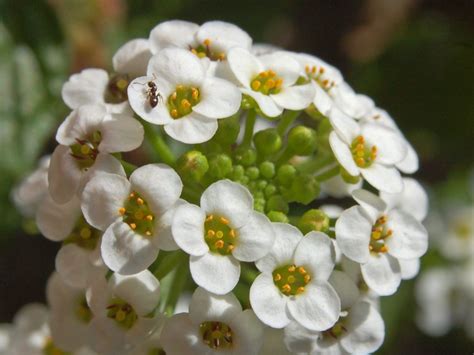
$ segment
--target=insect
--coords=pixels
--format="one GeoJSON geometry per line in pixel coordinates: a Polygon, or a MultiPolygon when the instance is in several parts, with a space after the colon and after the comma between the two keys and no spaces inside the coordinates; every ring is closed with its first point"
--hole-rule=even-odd
{"type": "MultiPolygon", "coordinates": [[[[157,87],[154,81],[151,80],[145,83],[136,83],[134,84],[141,85],[146,85],[146,99],[151,108],[155,108],[158,104],[159,102],[163,101],[163,97],[161,93],[159,92],[157,87]]],[[[156,79],[155,74],[154,77],[156,79]]]]}

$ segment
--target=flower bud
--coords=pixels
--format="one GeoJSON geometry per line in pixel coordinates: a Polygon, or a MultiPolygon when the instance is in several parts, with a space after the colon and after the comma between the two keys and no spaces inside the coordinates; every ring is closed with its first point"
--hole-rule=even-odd
{"type": "Polygon", "coordinates": [[[284,186],[289,186],[293,183],[292,182],[296,175],[296,168],[293,166],[289,164],[284,164],[278,169],[277,174],[277,179],[280,184],[284,186]]]}
{"type": "Polygon", "coordinates": [[[272,184],[268,184],[265,188],[264,193],[267,198],[268,198],[274,194],[275,194],[277,190],[276,186],[272,184]]]}
{"type": "Polygon", "coordinates": [[[311,231],[315,231],[328,232],[329,228],[330,219],[329,218],[324,211],[317,209],[312,209],[304,213],[299,222],[299,227],[301,231],[305,234],[309,233],[311,231]]]}
{"type": "Polygon", "coordinates": [[[311,155],[316,149],[316,138],[317,136],[316,131],[308,127],[299,125],[301,126],[296,126],[291,129],[288,134],[288,147],[294,154],[304,156],[311,155]]]}
{"type": "Polygon", "coordinates": [[[289,201],[299,202],[304,204],[308,204],[318,197],[320,190],[320,186],[317,180],[313,176],[305,174],[306,175],[300,175],[294,178],[289,191],[289,201]]]}
{"type": "Polygon", "coordinates": [[[359,182],[360,178],[360,176],[354,176],[350,175],[341,165],[340,169],[340,173],[342,178],[346,183],[351,184],[355,184],[359,182]]]}
{"type": "Polygon", "coordinates": [[[218,154],[209,159],[209,174],[213,177],[219,179],[223,178],[232,171],[232,160],[228,155],[224,154],[218,154]]]}
{"type": "Polygon", "coordinates": [[[275,222],[288,223],[289,221],[287,215],[282,212],[278,211],[271,211],[267,213],[267,217],[271,220],[269,221],[275,222]]]}
{"type": "Polygon", "coordinates": [[[254,136],[253,140],[257,150],[261,155],[266,156],[276,153],[281,148],[282,144],[281,136],[280,136],[275,128],[270,128],[257,132],[254,136]]]}
{"type": "Polygon", "coordinates": [[[255,150],[251,148],[247,148],[241,147],[243,148],[238,148],[235,153],[235,160],[244,166],[249,166],[254,164],[256,160],[257,156],[257,154],[255,150]]]}
{"type": "Polygon", "coordinates": [[[263,162],[259,165],[260,173],[264,178],[271,179],[275,174],[275,167],[274,163],[267,161],[263,162]]]}
{"type": "Polygon", "coordinates": [[[289,212],[289,208],[288,204],[285,200],[281,195],[272,195],[267,201],[266,210],[269,211],[279,211],[285,213],[285,214],[289,212]]]}
{"type": "Polygon", "coordinates": [[[245,170],[243,166],[241,165],[236,165],[234,166],[233,166],[231,174],[231,179],[235,181],[239,181],[243,178],[245,174],[245,170]]]}
{"type": "Polygon", "coordinates": [[[218,120],[219,127],[216,133],[212,139],[222,145],[230,145],[234,143],[237,139],[240,129],[240,125],[239,118],[237,115],[224,119],[218,120]]]}
{"type": "Polygon", "coordinates": [[[179,158],[177,162],[177,170],[180,175],[184,178],[192,179],[198,181],[202,178],[209,168],[208,160],[205,155],[198,151],[188,151],[179,158]]]}
{"type": "Polygon", "coordinates": [[[249,178],[251,180],[255,180],[259,178],[260,173],[258,168],[253,166],[254,167],[248,167],[246,170],[246,174],[249,178]]]}

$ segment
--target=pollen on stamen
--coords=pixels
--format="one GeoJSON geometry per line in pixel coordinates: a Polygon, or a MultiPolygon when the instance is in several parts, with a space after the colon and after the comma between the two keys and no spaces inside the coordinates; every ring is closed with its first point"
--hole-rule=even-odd
{"type": "Polygon", "coordinates": [[[170,113],[173,118],[178,118],[178,114],[179,115],[177,110],[176,109],[172,109],[170,113]]]}
{"type": "Polygon", "coordinates": [[[291,265],[288,269],[289,272],[294,272],[296,269],[297,268],[293,265],[291,265]]]}
{"type": "Polygon", "coordinates": [[[256,91],[260,89],[259,88],[261,87],[261,82],[257,80],[254,80],[251,84],[252,89],[256,91]]]}
{"type": "Polygon", "coordinates": [[[296,294],[300,294],[304,292],[305,291],[305,287],[301,286],[302,287],[298,287],[296,293],[296,294]]]}
{"type": "Polygon", "coordinates": [[[152,235],[151,231],[148,230],[144,233],[148,236],[151,236],[152,235]]]}
{"type": "Polygon", "coordinates": [[[184,109],[188,109],[192,106],[190,102],[186,99],[182,99],[180,105],[181,103],[181,105],[184,109]]]}
{"type": "Polygon", "coordinates": [[[208,229],[207,235],[210,237],[214,237],[216,233],[215,232],[215,231],[210,229],[209,231],[208,229]]]}
{"type": "Polygon", "coordinates": [[[232,252],[235,248],[235,246],[231,244],[227,247],[227,251],[230,252],[232,252]]]}
{"type": "Polygon", "coordinates": [[[176,91],[171,94],[171,98],[172,100],[176,100],[177,96],[177,92],[176,91]]]}
{"type": "Polygon", "coordinates": [[[203,42],[204,45],[206,46],[210,46],[211,42],[211,40],[209,39],[205,39],[203,42]]]}
{"type": "Polygon", "coordinates": [[[131,199],[135,197],[135,192],[134,194],[133,192],[129,194],[129,198],[131,198],[131,199]]]}
{"type": "Polygon", "coordinates": [[[291,291],[291,286],[288,284],[286,284],[282,286],[282,291],[287,293],[291,291]]]}
{"type": "Polygon", "coordinates": [[[236,233],[234,229],[231,229],[229,232],[229,236],[232,238],[235,238],[236,237],[236,233]]]}
{"type": "Polygon", "coordinates": [[[226,225],[230,223],[229,222],[226,218],[222,217],[220,217],[220,222],[226,225]]]}
{"type": "Polygon", "coordinates": [[[132,230],[135,230],[137,227],[138,226],[134,223],[130,223],[130,226],[132,230]]]}
{"type": "Polygon", "coordinates": [[[304,267],[303,268],[302,266],[298,268],[298,272],[303,275],[305,275],[307,272],[304,267]]]}
{"type": "Polygon", "coordinates": [[[280,281],[282,278],[281,274],[277,273],[274,277],[274,281],[280,281]]]}
{"type": "Polygon", "coordinates": [[[137,204],[142,205],[144,204],[144,200],[142,198],[138,198],[137,199],[136,198],[137,204]]]}
{"type": "Polygon", "coordinates": [[[224,241],[220,240],[219,240],[215,242],[215,247],[218,249],[222,249],[224,246],[224,241]]]}
{"type": "Polygon", "coordinates": [[[210,215],[206,218],[206,221],[212,221],[214,217],[212,214],[210,215]]]}
{"type": "Polygon", "coordinates": [[[147,221],[152,221],[153,220],[153,216],[151,215],[147,215],[146,218],[147,221]]]}
{"type": "Polygon", "coordinates": [[[118,213],[119,211],[119,214],[123,216],[126,212],[126,209],[124,207],[120,207],[122,208],[119,208],[118,213]]]}
{"type": "Polygon", "coordinates": [[[388,247],[385,245],[384,245],[380,248],[380,252],[384,253],[388,252],[388,247]]]}
{"type": "Polygon", "coordinates": [[[307,283],[309,283],[310,279],[311,281],[311,276],[307,274],[304,276],[304,281],[307,283]]]}

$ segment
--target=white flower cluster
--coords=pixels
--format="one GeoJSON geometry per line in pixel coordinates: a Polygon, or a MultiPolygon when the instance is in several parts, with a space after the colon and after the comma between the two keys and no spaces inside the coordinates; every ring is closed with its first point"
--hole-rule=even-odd
{"type": "Polygon", "coordinates": [[[427,251],[427,234],[421,222],[427,211],[427,198],[421,186],[412,178],[402,178],[400,172],[412,173],[419,168],[416,153],[386,112],[376,107],[371,99],[352,90],[337,69],[314,56],[280,50],[270,46],[253,46],[248,34],[232,24],[214,21],[199,25],[182,21],[167,21],[153,28],[148,39],[135,39],[122,46],[113,58],[114,74],[98,69],[87,69],[70,77],[62,89],[63,100],[73,110],[56,132],[57,149],[13,194],[20,209],[35,217],[38,228],[46,238],[63,243],[56,257],[56,271],[48,283],[49,326],[38,346],[47,354],[81,353],[87,349],[102,354],[318,354],[371,353],[382,345],[385,333],[376,298],[395,293],[402,279],[416,276],[420,257],[427,251]],[[145,138],[166,164],[155,162],[136,167],[122,159],[121,153],[140,148],[145,138]],[[358,204],[346,210],[333,206],[309,209],[301,216],[293,214],[290,204],[314,205],[325,196],[352,197],[358,204]],[[177,160],[169,158],[166,140],[197,145],[177,160]],[[184,289],[193,290],[188,312],[172,315],[177,299],[184,289]],[[270,128],[254,133],[255,119],[271,122],[270,128]],[[244,137],[238,142],[239,118],[246,119],[244,137]],[[380,195],[361,189],[364,182],[380,195]],[[305,125],[294,123],[303,114],[305,125]]]}

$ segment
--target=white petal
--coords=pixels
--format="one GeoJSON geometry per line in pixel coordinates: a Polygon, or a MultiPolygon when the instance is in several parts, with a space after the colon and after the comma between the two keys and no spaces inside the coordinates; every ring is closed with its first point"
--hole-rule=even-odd
{"type": "Polygon", "coordinates": [[[73,198],[65,204],[61,205],[57,204],[51,197],[50,195],[47,195],[41,204],[36,216],[36,222],[39,230],[45,237],[53,241],[61,241],[65,239],[69,236],[81,214],[80,203],[77,198],[73,198]]]}
{"type": "Polygon", "coordinates": [[[125,171],[120,161],[110,154],[103,153],[99,153],[95,161],[93,166],[91,167],[83,174],[77,191],[77,195],[81,196],[84,189],[88,182],[97,176],[104,173],[108,173],[123,176],[121,177],[126,177],[125,171]]]}
{"type": "Polygon", "coordinates": [[[158,53],[161,49],[172,46],[184,48],[188,49],[189,45],[194,45],[194,37],[199,28],[198,25],[190,22],[178,20],[172,20],[170,21],[163,22],[153,28],[150,34],[149,40],[152,53],[154,54],[158,53]]]}
{"type": "Polygon", "coordinates": [[[249,216],[246,224],[237,230],[238,242],[232,252],[232,255],[239,260],[249,262],[254,261],[263,257],[269,252],[273,245],[275,237],[271,222],[265,215],[257,212],[252,212],[249,216]]]}
{"type": "Polygon", "coordinates": [[[350,175],[355,176],[360,176],[360,171],[355,163],[351,152],[348,145],[341,140],[336,132],[331,132],[329,136],[329,142],[332,150],[336,158],[341,165],[350,175]]]}
{"type": "Polygon", "coordinates": [[[382,164],[394,164],[403,160],[407,153],[407,147],[404,138],[395,130],[390,129],[382,124],[370,123],[362,125],[362,131],[361,133],[369,146],[377,146],[377,154],[376,161],[382,164]]]}
{"type": "Polygon", "coordinates": [[[229,65],[233,73],[243,87],[250,88],[250,84],[251,80],[259,74],[263,69],[263,68],[255,56],[252,55],[248,50],[241,48],[235,48],[229,51],[227,58],[229,65]]]}
{"type": "Polygon", "coordinates": [[[255,355],[260,354],[260,350],[263,344],[264,326],[258,319],[253,311],[249,309],[247,309],[235,316],[231,323],[232,330],[235,331],[236,337],[234,344],[234,354],[242,354],[255,355]]]}
{"type": "MultiPolygon", "coordinates": [[[[332,197],[341,198],[346,197],[351,195],[353,191],[362,187],[363,183],[363,179],[359,179],[358,183],[352,184],[346,183],[342,177],[339,174],[321,183],[321,190],[326,194],[332,197]]],[[[330,216],[330,218],[335,218],[339,216],[333,217],[330,216]]],[[[336,207],[340,208],[339,206],[336,207]]]]}
{"type": "Polygon", "coordinates": [[[198,57],[188,50],[177,48],[166,48],[154,55],[150,60],[148,65],[147,74],[149,76],[155,76],[159,79],[162,78],[170,83],[178,85],[193,86],[200,87],[204,78],[205,72],[204,68],[198,57]]]}
{"type": "Polygon", "coordinates": [[[354,206],[344,211],[336,222],[335,228],[336,234],[336,240],[343,254],[356,262],[363,263],[367,262],[369,255],[369,245],[372,227],[371,223],[367,217],[363,209],[359,206],[354,206]]]}
{"type": "Polygon", "coordinates": [[[103,231],[115,220],[120,217],[119,209],[122,208],[130,192],[130,184],[127,179],[122,176],[108,173],[102,173],[91,180],[86,186],[82,195],[82,211],[87,222],[94,227],[103,231]]]}
{"type": "Polygon", "coordinates": [[[328,115],[331,110],[333,106],[333,102],[329,95],[318,85],[312,81],[313,84],[315,89],[315,93],[313,103],[320,113],[324,115],[324,116],[328,116],[328,115]]]}
{"type": "Polygon", "coordinates": [[[296,228],[286,223],[272,223],[274,234],[275,232],[275,240],[271,250],[265,257],[256,261],[256,265],[259,270],[263,272],[272,273],[276,268],[293,263],[293,258],[296,247],[303,237],[302,233],[296,228]]]}
{"type": "Polygon", "coordinates": [[[396,209],[388,212],[388,227],[392,229],[392,234],[386,241],[389,253],[397,258],[410,259],[421,257],[427,251],[428,245],[428,233],[421,223],[412,216],[401,210],[396,209]]]}
{"type": "MultiPolygon", "coordinates": [[[[285,346],[294,353],[300,354],[301,353],[307,354],[311,354],[314,346],[315,340],[319,337],[319,332],[311,331],[305,328],[294,320],[284,329],[284,346],[285,346]]],[[[265,355],[271,355],[270,353],[265,355]]]]}
{"type": "Polygon", "coordinates": [[[418,275],[420,267],[420,260],[421,259],[418,258],[414,259],[400,259],[398,260],[400,265],[401,271],[401,276],[403,280],[407,280],[412,279],[418,275]]]}
{"type": "Polygon", "coordinates": [[[141,272],[133,275],[127,276],[120,275],[115,273],[110,278],[109,283],[115,295],[130,303],[138,315],[143,316],[148,314],[157,306],[160,295],[160,283],[149,270],[144,270],[141,272]]]}
{"type": "Polygon", "coordinates": [[[311,103],[315,95],[314,88],[312,84],[307,84],[305,85],[300,85],[283,88],[280,93],[271,95],[272,99],[276,102],[277,105],[290,110],[302,110],[308,107],[311,103]]]}
{"type": "Polygon", "coordinates": [[[335,290],[339,297],[341,302],[341,310],[347,310],[355,304],[358,299],[360,295],[359,290],[357,286],[353,280],[344,272],[335,270],[331,275],[328,281],[335,290]]]}
{"type": "Polygon", "coordinates": [[[261,111],[268,117],[275,117],[279,115],[283,112],[283,108],[276,104],[275,100],[271,96],[262,94],[262,93],[255,91],[251,89],[241,88],[242,93],[251,96],[257,103],[261,111]]]}
{"type": "Polygon", "coordinates": [[[165,125],[164,129],[167,134],[176,140],[188,144],[196,144],[205,142],[211,139],[217,131],[218,125],[217,120],[203,116],[196,113],[192,113],[175,120],[165,125]]]}
{"type": "Polygon", "coordinates": [[[230,23],[219,21],[209,21],[203,24],[202,24],[196,34],[196,38],[199,43],[203,43],[206,39],[210,40],[210,47],[215,50],[225,53],[233,47],[239,47],[247,49],[251,48],[252,40],[248,34],[236,25],[230,23]]]}
{"type": "Polygon", "coordinates": [[[241,93],[237,87],[226,80],[211,77],[205,79],[200,89],[200,102],[192,108],[194,112],[207,117],[216,119],[228,117],[234,115],[239,110],[241,101],[241,93]]]}
{"type": "Polygon", "coordinates": [[[331,92],[338,107],[342,110],[348,115],[357,119],[358,119],[366,115],[372,109],[374,105],[372,100],[363,95],[356,94],[352,88],[345,82],[341,82],[331,92]]]}
{"type": "Polygon", "coordinates": [[[401,171],[406,174],[412,174],[416,172],[419,168],[419,159],[417,154],[415,150],[411,144],[407,141],[406,142],[407,150],[407,154],[403,160],[396,164],[396,167],[401,171]]]}
{"type": "Polygon", "coordinates": [[[358,124],[355,120],[350,117],[346,115],[340,110],[336,107],[333,107],[329,114],[329,119],[332,126],[339,136],[341,140],[345,142],[348,145],[350,145],[354,139],[360,134],[360,128],[358,124]]]}
{"type": "Polygon", "coordinates": [[[383,343],[385,332],[385,328],[383,320],[381,316],[373,306],[366,302],[362,301],[356,304],[350,311],[346,325],[348,331],[347,335],[341,338],[340,342],[344,349],[351,353],[363,354],[375,352],[383,343]]]}
{"type": "Polygon", "coordinates": [[[38,303],[30,303],[21,307],[13,317],[13,323],[16,329],[19,333],[22,332],[34,331],[43,327],[48,320],[48,310],[46,305],[38,303]]]}
{"type": "Polygon", "coordinates": [[[162,214],[177,202],[181,194],[183,185],[179,176],[172,168],[164,164],[149,164],[136,169],[130,176],[131,189],[137,191],[149,205],[151,209],[154,213],[162,214]]]}
{"type": "Polygon", "coordinates": [[[206,321],[214,321],[218,320],[228,324],[237,314],[242,313],[242,308],[237,298],[232,292],[225,295],[215,295],[198,286],[193,295],[189,308],[189,315],[191,319],[196,325],[206,321]]]}
{"type": "Polygon", "coordinates": [[[294,255],[294,263],[298,266],[304,266],[309,269],[312,279],[317,280],[327,280],[331,274],[335,265],[335,252],[334,247],[330,239],[325,233],[312,231],[305,236],[299,243],[296,248],[294,255]]]}
{"type": "Polygon", "coordinates": [[[300,66],[298,62],[293,58],[289,55],[283,52],[278,52],[274,53],[268,54],[258,57],[258,59],[265,70],[273,70],[277,76],[283,79],[283,88],[291,86],[296,82],[299,76],[300,70],[300,66]]]}
{"type": "Polygon", "coordinates": [[[182,205],[188,203],[180,198],[173,207],[169,208],[156,222],[154,227],[157,237],[152,238],[152,241],[159,249],[167,251],[173,251],[179,249],[173,237],[172,230],[172,224],[175,213],[178,207],[182,205]]]}
{"type": "Polygon", "coordinates": [[[265,273],[261,273],[254,281],[250,289],[250,301],[252,308],[259,319],[267,325],[273,328],[282,328],[289,324],[290,320],[286,313],[286,306],[288,298],[280,292],[274,283],[271,274],[265,273]]]}
{"type": "Polygon", "coordinates": [[[144,270],[153,263],[158,255],[158,248],[156,248],[149,238],[144,237],[134,232],[129,225],[125,223],[121,220],[117,220],[107,228],[102,238],[101,251],[104,262],[111,270],[124,275],[130,275],[140,272],[144,270]]]}
{"type": "Polygon", "coordinates": [[[379,254],[371,253],[368,262],[361,265],[361,269],[364,280],[369,287],[371,289],[381,296],[387,296],[395,293],[401,281],[401,273],[400,266],[397,260],[391,256],[386,254],[379,254]]]}
{"type": "Polygon", "coordinates": [[[56,140],[63,145],[72,145],[77,143],[76,139],[88,139],[91,134],[96,131],[101,131],[101,125],[107,113],[105,106],[100,104],[87,104],[79,107],[70,113],[70,114],[60,126],[58,129],[56,136],[56,140]]]}
{"type": "Polygon", "coordinates": [[[208,354],[205,350],[210,348],[202,342],[202,337],[199,332],[199,327],[193,323],[187,313],[183,313],[179,314],[176,314],[166,321],[161,336],[161,343],[166,354],[173,355],[187,354],[192,355],[198,355],[200,350],[205,352],[202,354],[208,354]]]}
{"type": "Polygon", "coordinates": [[[240,264],[233,256],[223,256],[219,254],[209,253],[199,256],[190,256],[190,270],[194,281],[200,286],[210,292],[220,295],[225,294],[233,290],[239,280],[240,274],[240,264]]]}
{"type": "Polygon", "coordinates": [[[69,107],[74,109],[80,106],[97,102],[103,102],[103,96],[107,86],[109,79],[107,72],[101,69],[85,69],[79,73],[71,76],[67,82],[63,85],[62,92],[62,96],[63,100],[69,107]]]}
{"type": "Polygon", "coordinates": [[[144,131],[143,126],[136,120],[132,117],[125,114],[112,114],[111,119],[105,120],[102,124],[102,139],[98,149],[102,152],[107,152],[111,153],[118,152],[127,152],[137,148],[143,143],[144,131]]]}
{"type": "Polygon", "coordinates": [[[364,210],[370,218],[373,224],[376,220],[380,215],[384,213],[387,207],[386,203],[380,198],[376,195],[366,190],[362,189],[357,189],[352,192],[352,196],[359,204],[364,210]]]}
{"type": "Polygon", "coordinates": [[[207,215],[214,214],[224,217],[230,221],[230,225],[234,228],[239,228],[245,224],[246,224],[251,212],[253,211],[253,198],[249,191],[243,186],[229,180],[221,180],[210,185],[202,194],[200,202],[201,207],[207,215]]]}
{"type": "Polygon", "coordinates": [[[374,187],[381,191],[392,193],[400,193],[403,189],[403,181],[401,176],[398,170],[394,167],[387,167],[377,163],[375,163],[368,167],[369,168],[360,169],[360,171],[365,180],[374,187]]]}
{"type": "Polygon", "coordinates": [[[52,155],[50,165],[48,172],[49,192],[54,200],[58,203],[63,204],[71,200],[76,192],[79,186],[82,174],[82,172],[79,168],[74,158],[70,154],[70,150],[68,146],[58,145],[52,155]]]}
{"type": "Polygon", "coordinates": [[[292,318],[306,328],[315,331],[321,331],[330,328],[338,320],[341,307],[340,301],[336,292],[328,282],[324,281],[317,281],[309,283],[305,288],[305,292],[294,297],[290,297],[287,304],[287,308],[292,318]]]}
{"type": "Polygon", "coordinates": [[[176,209],[172,225],[172,231],[174,239],[177,245],[187,253],[191,255],[199,256],[208,252],[209,248],[204,239],[204,224],[206,216],[202,209],[195,205],[186,203],[176,209]]]}
{"type": "Polygon", "coordinates": [[[113,57],[112,60],[114,70],[118,73],[127,74],[134,78],[140,76],[145,75],[148,62],[152,55],[150,49],[150,45],[148,39],[137,38],[127,42],[119,48],[113,57]]]}

